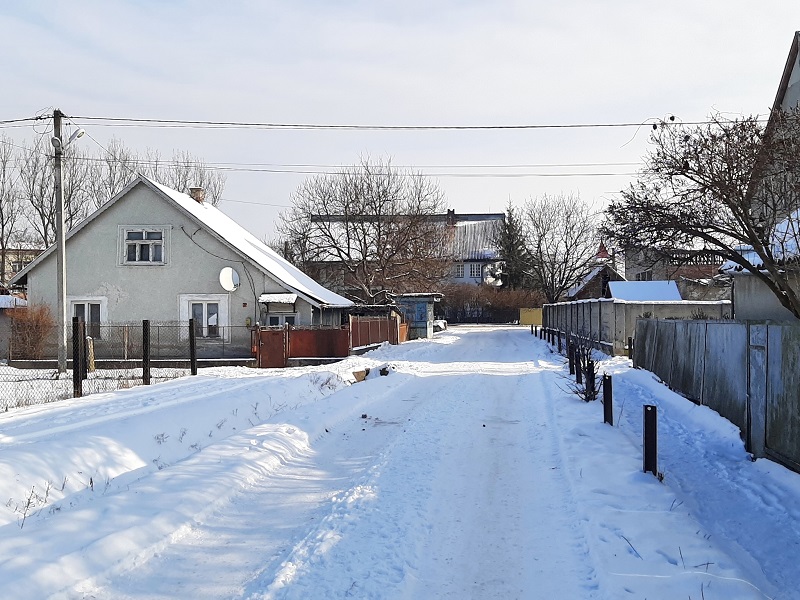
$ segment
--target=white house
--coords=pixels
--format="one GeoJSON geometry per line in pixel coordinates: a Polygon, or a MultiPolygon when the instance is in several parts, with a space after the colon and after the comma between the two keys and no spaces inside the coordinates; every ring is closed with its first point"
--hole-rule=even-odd
{"type": "MultiPolygon", "coordinates": [[[[353,302],[326,289],[293,266],[219,210],[204,201],[201,188],[194,188],[191,196],[177,192],[140,175],[111,200],[69,232],[66,242],[66,278],[69,315],[83,317],[90,326],[105,323],[130,323],[148,319],[154,322],[185,322],[194,317],[196,334],[205,337],[230,336],[229,327],[255,324],[340,325],[342,314],[353,302]]],[[[56,246],[51,246],[11,280],[11,286],[26,287],[29,303],[49,305],[56,315],[56,246]]]]}
{"type": "Polygon", "coordinates": [[[446,222],[452,229],[452,251],[454,259],[453,270],[449,279],[450,283],[475,284],[480,284],[494,281],[493,271],[500,261],[499,252],[495,240],[497,228],[501,225],[506,215],[502,213],[468,214],[457,215],[451,209],[446,216],[446,222]]]}

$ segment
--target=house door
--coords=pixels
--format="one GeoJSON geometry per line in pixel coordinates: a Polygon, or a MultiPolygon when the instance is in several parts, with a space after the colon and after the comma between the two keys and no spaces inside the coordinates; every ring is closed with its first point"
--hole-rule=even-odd
{"type": "Polygon", "coordinates": [[[79,302],[74,304],[74,312],[73,316],[78,318],[86,323],[86,335],[95,339],[100,339],[100,304],[91,302],[79,302]]]}
{"type": "Polygon", "coordinates": [[[194,321],[195,336],[199,337],[219,337],[219,303],[215,302],[192,302],[190,305],[190,314],[194,321]]]}

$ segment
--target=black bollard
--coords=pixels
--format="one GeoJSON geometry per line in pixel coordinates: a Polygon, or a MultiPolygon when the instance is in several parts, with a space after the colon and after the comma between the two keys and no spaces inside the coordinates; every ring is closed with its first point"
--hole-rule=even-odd
{"type": "Polygon", "coordinates": [[[597,391],[595,387],[596,383],[595,378],[595,364],[592,359],[588,359],[586,367],[586,400],[591,401],[595,400],[597,396],[597,391]]]}
{"type": "Polygon", "coordinates": [[[604,422],[612,426],[613,426],[613,411],[612,388],[612,379],[610,375],[604,374],[602,379],[603,391],[604,418],[604,422]]]}
{"type": "Polygon", "coordinates": [[[657,407],[653,405],[643,405],[643,468],[644,472],[649,472],[658,477],[657,462],[657,407]]]}
{"type": "Polygon", "coordinates": [[[567,352],[569,368],[569,374],[574,376],[575,372],[575,347],[573,342],[569,340],[567,347],[567,352]]]}

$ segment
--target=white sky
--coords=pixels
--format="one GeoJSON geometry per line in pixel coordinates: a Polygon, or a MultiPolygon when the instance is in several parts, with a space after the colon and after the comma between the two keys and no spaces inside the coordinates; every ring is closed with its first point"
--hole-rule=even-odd
{"type": "MultiPolygon", "coordinates": [[[[27,117],[58,106],[66,115],[249,122],[381,125],[510,125],[645,122],[673,114],[685,121],[701,120],[714,110],[735,114],[766,113],[773,102],[795,29],[800,29],[800,1],[784,0],[766,2],[678,0],[658,5],[632,0],[542,2],[538,1],[343,2],[199,1],[98,1],[5,3],[0,8],[0,51],[4,57],[0,120],[27,117]]],[[[538,194],[577,191],[587,200],[607,201],[630,180],[636,166],[489,168],[485,165],[547,165],[638,162],[647,147],[648,128],[406,132],[196,129],[110,127],[75,119],[102,146],[115,136],[137,151],[152,147],[169,159],[174,149],[186,150],[210,163],[259,164],[261,169],[305,170],[285,165],[351,165],[363,155],[392,158],[393,162],[437,174],[450,206],[461,212],[497,212],[538,194]],[[623,173],[615,176],[574,176],[578,173],[623,173]],[[453,178],[452,173],[484,176],[453,178]]],[[[250,172],[229,171],[222,209],[259,237],[272,237],[275,216],[307,174],[250,172]]],[[[30,126],[0,130],[15,139],[31,141],[36,133],[30,126]]]]}

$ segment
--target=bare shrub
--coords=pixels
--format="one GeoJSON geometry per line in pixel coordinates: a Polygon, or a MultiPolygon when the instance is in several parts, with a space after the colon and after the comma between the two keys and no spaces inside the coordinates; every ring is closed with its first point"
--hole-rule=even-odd
{"type": "Polygon", "coordinates": [[[10,357],[14,359],[24,359],[39,360],[45,358],[45,349],[49,339],[55,330],[56,324],[49,307],[45,305],[30,305],[26,307],[20,307],[9,310],[8,313],[12,321],[12,328],[10,357]]]}

